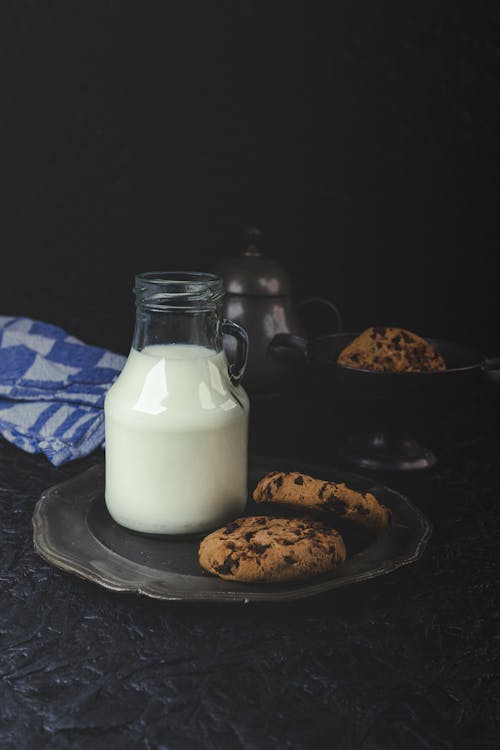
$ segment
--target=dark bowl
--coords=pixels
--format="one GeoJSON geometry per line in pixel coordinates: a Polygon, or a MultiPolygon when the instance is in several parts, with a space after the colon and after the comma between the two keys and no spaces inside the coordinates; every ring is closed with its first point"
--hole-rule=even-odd
{"type": "Polygon", "coordinates": [[[340,399],[349,416],[345,421],[346,438],[336,457],[340,461],[358,468],[379,471],[417,470],[430,468],[437,462],[437,458],[420,434],[433,432],[442,418],[453,410],[463,410],[467,402],[472,403],[475,392],[486,383],[498,387],[500,360],[486,359],[475,347],[438,339],[427,339],[443,356],[447,367],[445,371],[401,373],[381,372],[338,365],[338,355],[359,334],[352,332],[326,335],[308,341],[299,337],[279,334],[274,338],[272,347],[277,357],[290,359],[300,357],[307,363],[309,374],[316,382],[316,390],[323,400],[331,396],[338,403],[340,399]]]}
{"type": "Polygon", "coordinates": [[[436,339],[427,339],[442,355],[448,368],[443,371],[402,373],[382,372],[340,365],[336,362],[340,353],[359,334],[353,333],[343,333],[321,337],[308,342],[308,358],[311,366],[328,377],[334,376],[337,389],[345,390],[351,394],[362,398],[420,402],[424,401],[447,400],[471,391],[477,387],[483,376],[484,358],[479,351],[469,346],[436,339]]]}
{"type": "Polygon", "coordinates": [[[434,433],[441,418],[454,409],[461,408],[472,398],[485,379],[491,383],[496,373],[478,350],[466,345],[438,339],[427,339],[443,356],[447,370],[404,373],[380,372],[340,365],[337,361],[340,353],[358,334],[344,333],[319,338],[308,343],[307,354],[311,366],[322,378],[333,382],[336,392],[354,401],[365,415],[365,427],[348,436],[338,452],[338,458],[349,465],[377,471],[392,471],[429,469],[437,463],[437,456],[427,444],[427,437],[434,433]]]}

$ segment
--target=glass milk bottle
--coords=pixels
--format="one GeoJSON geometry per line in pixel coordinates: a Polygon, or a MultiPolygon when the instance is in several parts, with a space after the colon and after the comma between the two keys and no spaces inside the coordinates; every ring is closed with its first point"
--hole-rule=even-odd
{"type": "Polygon", "coordinates": [[[131,349],[123,370],[108,392],[105,401],[105,500],[108,511],[117,523],[131,530],[151,534],[183,535],[207,532],[238,516],[245,508],[247,493],[247,447],[249,400],[240,383],[247,360],[248,336],[240,326],[222,318],[223,285],[220,276],[199,272],[147,272],[135,276],[136,320],[131,349]],[[222,346],[222,336],[230,334],[238,340],[236,361],[229,364],[222,346]]]}

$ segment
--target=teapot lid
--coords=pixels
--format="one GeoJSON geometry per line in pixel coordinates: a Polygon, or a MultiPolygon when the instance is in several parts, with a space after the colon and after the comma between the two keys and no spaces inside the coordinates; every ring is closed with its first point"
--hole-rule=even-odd
{"type": "Polygon", "coordinates": [[[260,296],[283,296],[291,294],[291,284],[288,274],[279,263],[262,252],[261,231],[254,227],[246,229],[246,247],[237,255],[224,258],[218,264],[215,270],[222,278],[225,291],[230,294],[260,296]]]}

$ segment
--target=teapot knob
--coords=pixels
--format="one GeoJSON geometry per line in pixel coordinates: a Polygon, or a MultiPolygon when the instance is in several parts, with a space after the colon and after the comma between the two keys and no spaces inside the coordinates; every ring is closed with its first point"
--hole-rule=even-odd
{"type": "Polygon", "coordinates": [[[262,233],[260,229],[254,226],[246,228],[246,246],[243,254],[247,256],[262,256],[262,251],[259,249],[262,237],[262,233]]]}

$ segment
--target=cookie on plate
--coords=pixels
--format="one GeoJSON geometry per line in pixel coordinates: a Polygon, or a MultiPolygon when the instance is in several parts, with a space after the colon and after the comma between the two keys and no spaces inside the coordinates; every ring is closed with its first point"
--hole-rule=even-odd
{"type": "Polygon", "coordinates": [[[262,516],[240,517],[206,536],[199,545],[199,561],[202,568],[223,579],[233,581],[276,583],[309,578],[332,571],[346,559],[345,544],[339,532],[320,521],[262,516]]]}
{"type": "Polygon", "coordinates": [[[365,369],[382,372],[392,372],[396,373],[409,372],[436,371],[446,370],[446,365],[441,354],[431,343],[412,332],[402,328],[379,326],[367,328],[340,352],[337,360],[338,364],[352,368],[365,369]]]}
{"type": "Polygon", "coordinates": [[[254,502],[277,504],[303,510],[323,513],[357,523],[377,533],[384,531],[390,523],[390,510],[380,503],[372,493],[361,493],[347,487],[345,483],[328,482],[299,472],[288,472],[272,471],[262,478],[255,487],[253,495],[254,502]]]}

